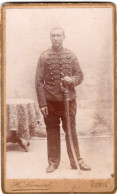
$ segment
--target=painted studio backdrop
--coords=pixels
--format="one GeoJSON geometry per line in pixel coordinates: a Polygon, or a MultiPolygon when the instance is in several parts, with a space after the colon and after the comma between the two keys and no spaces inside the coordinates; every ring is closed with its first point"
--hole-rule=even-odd
{"type": "Polygon", "coordinates": [[[56,8],[42,9],[36,8],[34,9],[7,9],[6,14],[6,90],[6,98],[25,98],[32,99],[37,102],[35,87],[35,73],[38,59],[41,53],[51,47],[50,35],[50,31],[53,27],[60,26],[65,30],[65,36],[64,47],[73,51],[78,58],[82,70],[84,74],[84,81],[76,88],[77,94],[77,130],[80,135],[108,135],[113,133],[113,67],[112,38],[112,8],[64,8],[56,8]]]}

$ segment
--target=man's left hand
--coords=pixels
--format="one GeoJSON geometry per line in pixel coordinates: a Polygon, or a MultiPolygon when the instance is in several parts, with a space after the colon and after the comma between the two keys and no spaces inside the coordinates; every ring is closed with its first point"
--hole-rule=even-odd
{"type": "Polygon", "coordinates": [[[68,76],[65,76],[63,79],[64,82],[68,84],[71,84],[72,82],[72,78],[68,76]]]}

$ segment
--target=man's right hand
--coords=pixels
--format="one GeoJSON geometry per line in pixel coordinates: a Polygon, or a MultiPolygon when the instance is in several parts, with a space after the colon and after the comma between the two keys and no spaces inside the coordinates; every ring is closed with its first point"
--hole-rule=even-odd
{"type": "Polygon", "coordinates": [[[41,112],[45,118],[46,116],[47,118],[48,113],[48,109],[47,106],[43,106],[45,107],[40,108],[41,112]]]}

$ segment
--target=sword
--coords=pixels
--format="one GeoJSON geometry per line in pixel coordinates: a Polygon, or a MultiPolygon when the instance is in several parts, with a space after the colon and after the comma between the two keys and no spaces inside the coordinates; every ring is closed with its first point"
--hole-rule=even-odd
{"type": "Polygon", "coordinates": [[[78,171],[78,174],[81,174],[81,172],[78,160],[77,159],[77,158],[74,145],[73,142],[72,134],[71,129],[70,119],[69,110],[69,100],[70,102],[69,94],[68,85],[67,84],[63,86],[62,82],[61,85],[61,89],[63,93],[64,97],[65,112],[66,120],[67,124],[68,134],[69,139],[72,152],[78,171]]]}

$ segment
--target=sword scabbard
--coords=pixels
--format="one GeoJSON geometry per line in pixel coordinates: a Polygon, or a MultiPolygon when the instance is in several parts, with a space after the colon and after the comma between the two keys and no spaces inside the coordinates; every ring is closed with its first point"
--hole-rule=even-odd
{"type": "Polygon", "coordinates": [[[73,156],[78,170],[78,173],[80,176],[81,172],[79,164],[75,150],[75,148],[73,142],[72,134],[70,121],[69,108],[69,102],[70,100],[68,86],[67,85],[63,86],[62,84],[61,90],[62,89],[64,97],[65,112],[67,125],[68,132],[69,140],[70,143],[73,156]]]}

